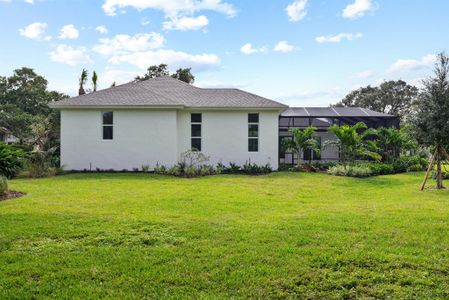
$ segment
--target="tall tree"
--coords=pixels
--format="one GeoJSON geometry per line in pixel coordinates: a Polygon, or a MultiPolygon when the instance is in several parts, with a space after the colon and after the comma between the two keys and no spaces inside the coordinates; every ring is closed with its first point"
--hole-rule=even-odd
{"type": "Polygon", "coordinates": [[[379,87],[373,87],[369,85],[367,87],[363,87],[353,91],[346,96],[343,100],[336,104],[336,106],[353,107],[361,107],[402,117],[402,121],[407,121],[410,116],[413,105],[417,99],[419,91],[416,87],[408,84],[405,81],[399,80],[397,81],[389,81],[383,82],[379,87]]]}
{"type": "Polygon", "coordinates": [[[172,74],[171,77],[176,79],[180,80],[189,84],[193,84],[195,80],[195,78],[193,74],[191,72],[191,68],[180,68],[175,72],[177,73],[172,74]]]}
{"type": "Polygon", "coordinates": [[[85,69],[83,69],[81,75],[79,79],[79,95],[83,95],[87,93],[86,92],[84,88],[84,84],[87,82],[88,78],[88,71],[85,69]]]}
{"type": "Polygon", "coordinates": [[[96,90],[97,92],[97,88],[98,76],[96,72],[97,71],[93,71],[92,80],[92,85],[94,93],[96,90]]]}
{"type": "Polygon", "coordinates": [[[148,68],[146,73],[142,76],[137,76],[135,79],[135,81],[142,81],[154,78],[160,77],[169,76],[168,65],[164,64],[159,64],[161,65],[155,65],[151,66],[148,68]]]}
{"type": "Polygon", "coordinates": [[[52,139],[57,139],[59,135],[59,112],[52,110],[47,104],[60,100],[68,96],[56,92],[47,90],[47,80],[41,76],[35,73],[33,69],[26,68],[14,70],[12,77],[0,77],[0,127],[5,127],[16,137],[23,143],[29,142],[32,135],[30,126],[36,121],[36,116],[47,116],[51,122],[52,130],[52,139]]]}
{"type": "Polygon", "coordinates": [[[436,148],[435,157],[437,164],[437,188],[443,188],[441,168],[443,157],[446,152],[444,148],[449,148],[449,57],[444,53],[440,53],[435,64],[434,76],[424,81],[424,87],[417,102],[416,109],[416,114],[413,121],[417,135],[419,141],[425,145],[436,148]]]}

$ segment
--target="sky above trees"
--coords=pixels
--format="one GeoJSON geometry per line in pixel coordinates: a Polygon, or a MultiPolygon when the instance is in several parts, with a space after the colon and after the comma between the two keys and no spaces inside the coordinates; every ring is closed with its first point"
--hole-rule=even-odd
{"type": "Polygon", "coordinates": [[[0,49],[0,75],[10,76],[13,70],[25,66],[33,68],[48,79],[51,88],[70,95],[76,95],[79,74],[83,68],[98,72],[99,88],[109,87],[113,82],[124,83],[143,73],[150,65],[167,63],[172,73],[178,68],[191,67],[196,78],[195,85],[205,87],[237,87],[296,106],[322,106],[337,102],[353,89],[370,84],[377,85],[386,80],[401,79],[415,85],[431,74],[436,53],[449,49],[449,21],[446,16],[449,6],[448,0],[275,0],[242,1],[232,0],[104,0],[90,1],[64,0],[0,0],[0,10],[2,45],[0,49]]]}

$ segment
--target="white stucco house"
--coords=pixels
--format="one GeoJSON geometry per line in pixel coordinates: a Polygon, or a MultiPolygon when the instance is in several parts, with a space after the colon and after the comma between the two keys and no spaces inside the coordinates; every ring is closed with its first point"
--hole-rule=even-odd
{"type": "Polygon", "coordinates": [[[190,149],[196,149],[210,157],[210,164],[222,163],[227,165],[231,162],[241,165],[248,161],[261,165],[270,164],[274,169],[278,169],[279,151],[279,116],[288,106],[238,89],[207,89],[199,88],[169,77],[162,77],[139,82],[134,82],[60,101],[51,106],[61,111],[61,164],[68,170],[93,170],[97,169],[131,170],[147,164],[151,169],[158,165],[172,166],[179,161],[181,153],[190,149]]]}

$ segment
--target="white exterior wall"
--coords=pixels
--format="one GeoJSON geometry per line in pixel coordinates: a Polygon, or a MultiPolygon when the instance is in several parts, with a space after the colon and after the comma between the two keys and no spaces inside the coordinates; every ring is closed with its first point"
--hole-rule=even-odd
{"type": "Polygon", "coordinates": [[[191,148],[191,124],[190,113],[202,113],[202,153],[210,157],[209,164],[215,165],[220,162],[227,165],[231,162],[241,165],[248,161],[261,165],[270,164],[274,170],[278,168],[278,127],[279,111],[265,111],[196,111],[180,110],[178,113],[178,155],[191,148]],[[248,113],[259,113],[259,152],[248,152],[248,113]]]}
{"type": "Polygon", "coordinates": [[[103,140],[102,131],[102,112],[107,110],[84,110],[61,110],[61,164],[66,170],[101,169],[105,170],[112,169],[117,170],[139,168],[143,165],[149,165],[151,169],[158,163],[166,165],[170,165],[177,160],[176,127],[176,110],[109,110],[114,112],[113,119],[113,140],[103,140]]]}
{"type": "Polygon", "coordinates": [[[182,153],[191,147],[191,129],[190,116],[191,112],[202,113],[202,151],[205,155],[211,157],[209,163],[214,165],[221,162],[227,165],[231,162],[241,165],[248,161],[261,165],[270,164],[274,169],[278,169],[278,121],[279,111],[221,111],[151,110],[142,109],[134,110],[61,110],[61,164],[67,170],[94,170],[98,168],[104,170],[112,169],[117,170],[139,168],[143,165],[149,165],[152,170],[157,163],[167,166],[171,166],[177,163],[182,153]],[[259,152],[248,152],[248,113],[259,113],[259,152]],[[113,111],[113,140],[102,140],[102,111],[113,111]]]}

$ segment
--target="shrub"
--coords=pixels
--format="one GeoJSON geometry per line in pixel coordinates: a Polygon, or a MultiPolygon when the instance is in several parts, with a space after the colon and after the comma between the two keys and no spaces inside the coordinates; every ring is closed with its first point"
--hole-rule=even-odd
{"type": "Polygon", "coordinates": [[[423,168],[422,165],[416,164],[414,165],[413,165],[407,168],[407,172],[416,172],[423,171],[427,168],[423,168]]]}
{"type": "Polygon", "coordinates": [[[336,165],[336,166],[329,168],[328,173],[335,176],[341,176],[356,177],[360,178],[369,177],[373,175],[373,172],[369,167],[361,165],[336,165]]]}
{"type": "Polygon", "coordinates": [[[0,195],[4,195],[5,193],[8,189],[8,182],[6,177],[2,176],[0,176],[0,195]]]}
{"type": "Polygon", "coordinates": [[[22,175],[33,178],[38,178],[56,175],[57,169],[51,166],[50,162],[47,158],[46,152],[33,152],[29,157],[26,166],[26,171],[22,175]]]}
{"type": "Polygon", "coordinates": [[[155,174],[166,175],[167,173],[167,168],[163,165],[161,165],[157,164],[154,170],[155,174]]]}
{"type": "Polygon", "coordinates": [[[26,156],[26,152],[21,149],[0,142],[0,174],[8,178],[12,178],[22,169],[24,160],[26,156]]]}
{"type": "Polygon", "coordinates": [[[148,165],[142,165],[142,167],[141,168],[143,173],[148,173],[150,168],[150,166],[148,165]]]}
{"type": "Polygon", "coordinates": [[[254,163],[248,162],[246,163],[245,163],[242,169],[242,171],[244,174],[251,175],[258,175],[267,174],[272,172],[272,169],[270,165],[268,164],[267,164],[264,166],[260,166],[254,163]]]}
{"type": "Polygon", "coordinates": [[[395,168],[393,164],[379,163],[368,163],[363,166],[365,166],[371,169],[372,173],[372,175],[383,175],[394,174],[395,172],[395,168]]]}

